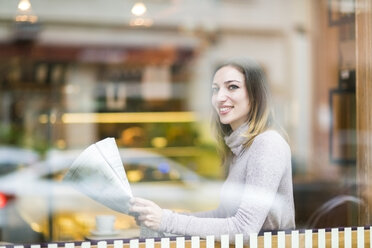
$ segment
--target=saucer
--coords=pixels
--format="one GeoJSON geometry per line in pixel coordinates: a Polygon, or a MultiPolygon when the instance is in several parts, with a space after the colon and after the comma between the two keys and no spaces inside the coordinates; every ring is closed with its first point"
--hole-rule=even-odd
{"type": "Polygon", "coordinates": [[[117,230],[108,231],[104,231],[92,230],[91,233],[92,235],[97,236],[113,236],[119,234],[119,231],[117,230]]]}

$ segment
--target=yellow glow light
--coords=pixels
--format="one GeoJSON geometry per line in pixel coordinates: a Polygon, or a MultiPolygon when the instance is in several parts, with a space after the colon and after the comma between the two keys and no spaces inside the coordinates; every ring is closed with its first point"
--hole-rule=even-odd
{"type": "Polygon", "coordinates": [[[36,23],[38,21],[38,17],[33,15],[18,15],[15,17],[15,21],[18,22],[25,22],[36,23]]]}
{"type": "Polygon", "coordinates": [[[153,22],[152,19],[146,18],[135,18],[130,20],[130,26],[143,26],[148,27],[152,26],[153,22]]]}
{"type": "Polygon", "coordinates": [[[137,16],[141,16],[147,11],[146,7],[143,3],[139,2],[137,3],[132,7],[131,11],[133,15],[137,16]]]}
{"type": "Polygon", "coordinates": [[[29,0],[21,0],[18,5],[18,9],[22,11],[26,11],[30,9],[31,8],[31,4],[30,4],[29,0]]]}
{"type": "Polygon", "coordinates": [[[47,114],[41,114],[39,117],[39,122],[43,124],[49,123],[48,122],[49,119],[47,114]]]}
{"type": "Polygon", "coordinates": [[[137,182],[143,179],[144,175],[142,171],[138,170],[131,170],[126,172],[128,180],[130,181],[128,182],[137,182]]]}
{"type": "Polygon", "coordinates": [[[56,144],[59,149],[65,149],[66,148],[66,144],[65,140],[61,139],[60,139],[58,140],[57,140],[56,144]]]}
{"type": "Polygon", "coordinates": [[[138,112],[134,113],[66,113],[62,115],[62,122],[65,123],[169,123],[192,122],[196,121],[196,115],[192,112],[138,112]]]}
{"type": "Polygon", "coordinates": [[[43,114],[39,115],[39,122],[42,124],[47,124],[49,122],[53,124],[56,123],[57,120],[57,116],[55,114],[51,114],[49,117],[47,114],[43,114]]]}
{"type": "Polygon", "coordinates": [[[167,146],[167,142],[168,143],[166,138],[164,137],[156,137],[152,139],[151,143],[154,147],[159,148],[161,148],[167,146]]]}

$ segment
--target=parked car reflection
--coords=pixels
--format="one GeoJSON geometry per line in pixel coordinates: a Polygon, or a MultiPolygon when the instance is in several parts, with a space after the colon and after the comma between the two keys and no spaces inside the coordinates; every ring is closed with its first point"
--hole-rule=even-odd
{"type": "MultiPolygon", "coordinates": [[[[46,240],[82,240],[95,226],[95,216],[99,214],[113,214],[118,218],[115,225],[116,229],[125,229],[129,232],[138,229],[133,218],[127,215],[116,212],[94,201],[65,184],[62,179],[68,169],[81,150],[71,150],[69,151],[50,151],[44,161],[24,169],[0,178],[0,187],[16,196],[15,201],[16,207],[22,217],[34,231],[42,233],[46,240]]],[[[178,211],[201,211],[213,208],[218,204],[220,182],[209,182],[192,171],[174,161],[157,154],[143,150],[133,149],[120,149],[119,151],[132,189],[133,195],[146,198],[154,201],[164,208],[168,208],[178,211]]]]}

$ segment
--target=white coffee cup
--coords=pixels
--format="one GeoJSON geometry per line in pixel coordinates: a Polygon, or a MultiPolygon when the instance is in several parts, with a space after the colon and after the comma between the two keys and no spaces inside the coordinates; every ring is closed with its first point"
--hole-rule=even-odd
{"type": "Polygon", "coordinates": [[[96,231],[103,233],[109,233],[114,231],[115,216],[111,215],[97,215],[96,218],[96,231]]]}

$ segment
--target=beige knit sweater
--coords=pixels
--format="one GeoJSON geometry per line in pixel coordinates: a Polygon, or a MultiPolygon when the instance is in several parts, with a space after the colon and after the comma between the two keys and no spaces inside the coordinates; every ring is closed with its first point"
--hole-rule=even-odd
{"type": "Polygon", "coordinates": [[[169,233],[188,236],[196,235],[202,237],[209,235],[219,236],[225,234],[230,234],[230,238],[237,234],[244,234],[244,240],[248,239],[250,233],[256,233],[266,230],[286,230],[295,228],[294,208],[291,165],[291,154],[289,146],[279,133],[273,130],[266,131],[256,137],[250,147],[246,149],[243,145],[245,139],[241,134],[249,128],[245,123],[224,140],[233,153],[233,157],[228,176],[222,187],[220,195],[220,203],[217,209],[211,211],[188,214],[175,213],[164,208],[159,232],[169,233]]]}

